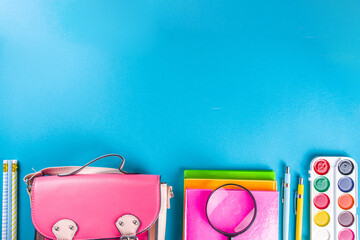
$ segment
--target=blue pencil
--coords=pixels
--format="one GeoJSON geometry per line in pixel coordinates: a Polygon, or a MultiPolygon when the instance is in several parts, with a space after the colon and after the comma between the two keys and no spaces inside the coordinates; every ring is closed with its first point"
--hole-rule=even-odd
{"type": "Polygon", "coordinates": [[[8,187],[7,191],[8,203],[8,208],[7,213],[8,211],[7,218],[7,240],[11,240],[11,224],[12,216],[11,212],[12,200],[11,196],[12,182],[12,161],[10,160],[7,161],[8,169],[8,187]]]}
{"type": "Polygon", "coordinates": [[[7,240],[8,222],[8,162],[9,161],[5,160],[3,162],[3,186],[2,213],[2,240],[7,240]]]}

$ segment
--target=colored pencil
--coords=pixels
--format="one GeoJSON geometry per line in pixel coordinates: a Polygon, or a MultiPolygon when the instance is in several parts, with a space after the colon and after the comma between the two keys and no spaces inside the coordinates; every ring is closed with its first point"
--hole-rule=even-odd
{"type": "Polygon", "coordinates": [[[3,188],[2,214],[2,240],[7,240],[8,222],[8,162],[7,160],[3,160],[3,188]]]}
{"type": "Polygon", "coordinates": [[[11,222],[11,240],[16,240],[17,238],[17,205],[18,185],[18,164],[17,160],[12,160],[12,180],[11,199],[12,199],[11,212],[12,217],[11,222]]]}
{"type": "Polygon", "coordinates": [[[12,160],[8,160],[7,164],[8,166],[7,171],[8,169],[8,181],[7,196],[8,200],[7,221],[7,240],[11,240],[11,199],[12,201],[11,197],[12,179],[12,160]]]}

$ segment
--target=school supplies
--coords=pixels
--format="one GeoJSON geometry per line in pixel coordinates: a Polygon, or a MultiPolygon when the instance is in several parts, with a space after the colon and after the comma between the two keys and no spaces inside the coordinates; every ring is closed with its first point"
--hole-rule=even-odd
{"type": "Polygon", "coordinates": [[[3,190],[2,195],[3,193],[2,204],[2,240],[7,240],[8,232],[7,234],[8,228],[8,160],[4,160],[3,163],[3,190]]]}
{"type": "Polygon", "coordinates": [[[295,195],[296,205],[295,209],[296,219],[296,240],[301,240],[302,238],[302,233],[303,215],[303,207],[304,189],[303,178],[300,177],[298,187],[298,189],[295,195]]]}
{"type": "Polygon", "coordinates": [[[233,184],[226,184],[211,192],[206,204],[206,216],[209,223],[214,230],[225,236],[230,240],[231,240],[240,235],[243,234],[251,228],[257,216],[257,203],[252,193],[242,186],[233,184]]]}
{"type": "Polygon", "coordinates": [[[138,174],[132,174],[123,170],[125,160],[122,156],[115,154],[108,154],[95,159],[81,167],[61,167],[47,168],[35,173],[25,176],[24,180],[31,198],[31,213],[36,232],[36,239],[56,239],[60,240],[83,239],[119,239],[128,240],[132,239],[145,240],[165,239],[166,210],[170,207],[169,201],[173,196],[172,188],[160,181],[160,175],[138,174]],[[90,164],[108,157],[118,157],[121,161],[119,168],[109,168],[89,167],[90,164]]]}
{"type": "Polygon", "coordinates": [[[209,189],[213,190],[225,184],[230,183],[237,184],[242,186],[250,190],[276,191],[277,189],[277,185],[276,181],[264,180],[244,180],[222,179],[185,179],[184,182],[184,188],[187,189],[209,189]]]}
{"type": "Polygon", "coordinates": [[[358,181],[357,164],[354,159],[346,157],[318,157],[313,159],[310,165],[310,200],[311,198],[310,214],[311,240],[325,240],[329,239],[348,240],[358,240],[358,217],[356,212],[358,204],[358,181]]]}
{"type": "Polygon", "coordinates": [[[7,201],[8,206],[7,221],[7,239],[11,240],[11,232],[12,216],[11,212],[12,200],[11,194],[12,190],[12,160],[8,160],[7,163],[8,167],[7,168],[8,172],[7,177],[8,175],[8,182],[7,180],[8,186],[7,191],[8,191],[7,195],[8,201],[7,201]]]}
{"type": "Polygon", "coordinates": [[[184,179],[221,179],[254,180],[270,180],[274,181],[275,179],[275,172],[271,170],[185,170],[184,173],[184,179]]]}
{"type": "Polygon", "coordinates": [[[283,197],[282,196],[283,210],[283,238],[284,240],[288,240],[289,236],[289,224],[290,204],[290,177],[291,179],[290,169],[288,166],[286,169],[285,178],[283,181],[282,191],[283,197]]]}
{"type": "MultiPolygon", "coordinates": [[[[239,191],[239,187],[233,186],[235,184],[248,189],[254,196],[257,208],[256,218],[251,226],[246,230],[246,224],[240,224],[236,227],[232,226],[232,230],[220,224],[229,223],[228,219],[235,218],[238,216],[245,216],[240,214],[230,215],[225,219],[215,222],[214,226],[218,226],[218,230],[222,231],[223,235],[237,239],[248,239],[250,236],[252,240],[268,239],[269,235],[274,240],[278,239],[278,199],[277,184],[275,180],[275,175],[274,171],[262,170],[184,170],[184,240],[192,240],[209,239],[220,240],[225,238],[213,228],[206,216],[207,210],[206,204],[208,198],[213,191],[224,185],[229,184],[226,187],[231,193],[239,191]],[[262,209],[263,203],[258,204],[257,197],[263,199],[267,199],[268,208],[262,209]],[[262,198],[260,193],[271,196],[262,198]],[[225,232],[234,234],[230,236],[225,232]],[[237,233],[242,235],[234,237],[237,233]],[[256,224],[259,220],[259,225],[256,224]]],[[[248,221],[253,216],[251,210],[248,216],[248,221]]],[[[232,214],[231,210],[226,213],[232,214]]],[[[229,210],[229,208],[224,209],[229,210]]]]}
{"type": "Polygon", "coordinates": [[[16,240],[17,238],[17,208],[18,184],[18,164],[17,160],[12,160],[12,164],[11,173],[12,171],[11,178],[12,179],[11,184],[12,188],[11,189],[11,240],[16,240]]]}
{"type": "MultiPolygon", "coordinates": [[[[220,240],[224,239],[224,236],[212,228],[208,221],[206,216],[205,207],[212,190],[204,189],[187,189],[185,192],[185,210],[184,239],[187,240],[199,240],[203,239],[220,240]]],[[[257,207],[257,214],[253,225],[244,233],[234,238],[236,240],[245,240],[252,239],[250,240],[278,239],[278,200],[279,196],[277,191],[251,191],[256,201],[257,207]]]]}
{"type": "Polygon", "coordinates": [[[3,160],[3,198],[2,221],[2,240],[17,240],[17,191],[18,193],[17,184],[17,160],[3,160]]]}

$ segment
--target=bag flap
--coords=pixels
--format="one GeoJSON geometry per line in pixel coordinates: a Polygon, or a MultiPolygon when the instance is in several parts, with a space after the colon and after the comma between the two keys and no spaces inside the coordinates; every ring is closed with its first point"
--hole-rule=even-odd
{"type": "Polygon", "coordinates": [[[118,219],[123,215],[130,214],[136,216],[140,221],[140,226],[136,233],[144,232],[149,229],[156,221],[158,217],[160,209],[160,177],[155,175],[125,174],[105,174],[83,175],[79,174],[65,177],[53,176],[38,177],[33,182],[31,195],[32,219],[34,225],[37,231],[46,238],[52,239],[56,239],[52,229],[55,223],[63,219],[68,219],[73,221],[77,224],[78,229],[73,239],[78,240],[90,239],[121,238],[120,233],[115,224],[118,219]]]}

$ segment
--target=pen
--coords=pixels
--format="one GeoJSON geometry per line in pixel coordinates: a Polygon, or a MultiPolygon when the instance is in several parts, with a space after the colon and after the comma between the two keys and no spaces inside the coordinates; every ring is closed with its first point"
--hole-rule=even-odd
{"type": "Polygon", "coordinates": [[[303,178],[300,177],[298,187],[298,191],[294,194],[296,194],[296,208],[295,212],[296,216],[296,240],[301,240],[302,238],[302,232],[303,214],[303,201],[304,191],[303,178]]]}
{"type": "Polygon", "coordinates": [[[283,194],[282,198],[283,206],[283,240],[288,240],[289,234],[289,223],[290,203],[290,169],[288,166],[286,169],[285,178],[283,181],[283,194]]]}

